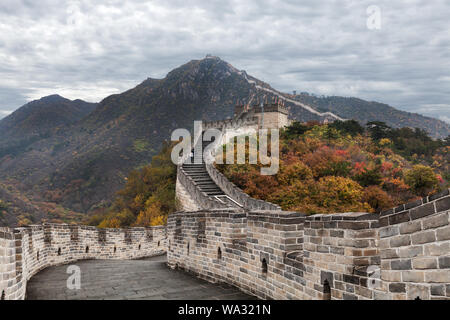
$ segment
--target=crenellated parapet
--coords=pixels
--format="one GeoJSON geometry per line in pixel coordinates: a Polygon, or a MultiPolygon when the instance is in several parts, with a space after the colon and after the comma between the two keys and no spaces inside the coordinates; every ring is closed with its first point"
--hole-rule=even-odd
{"type": "Polygon", "coordinates": [[[203,122],[202,125],[203,130],[213,129],[217,129],[221,130],[226,129],[236,129],[246,127],[251,127],[257,129],[258,129],[258,117],[254,116],[243,119],[230,119],[215,121],[207,122],[203,122]]]}
{"type": "Polygon", "coordinates": [[[357,213],[325,214],[308,216],[300,213],[266,210],[223,209],[176,213],[169,216],[168,225],[168,264],[173,268],[182,268],[212,282],[226,282],[262,299],[363,299],[390,300],[421,299],[450,299],[450,198],[449,189],[439,194],[422,199],[379,214],[357,213]]]}
{"type": "Polygon", "coordinates": [[[278,211],[281,210],[281,207],[277,205],[263,200],[257,199],[251,197],[229,180],[218,170],[217,170],[213,164],[205,164],[207,172],[211,178],[222,191],[233,199],[240,205],[244,208],[250,210],[274,210],[278,211]]]}
{"type": "Polygon", "coordinates": [[[135,259],[157,255],[165,253],[167,249],[166,240],[166,226],[143,228],[115,229],[101,229],[94,227],[78,225],[58,224],[45,224],[14,229],[6,228],[0,228],[0,296],[7,300],[20,300],[25,298],[27,281],[38,272],[51,266],[74,263],[75,261],[89,259],[135,259]]]}

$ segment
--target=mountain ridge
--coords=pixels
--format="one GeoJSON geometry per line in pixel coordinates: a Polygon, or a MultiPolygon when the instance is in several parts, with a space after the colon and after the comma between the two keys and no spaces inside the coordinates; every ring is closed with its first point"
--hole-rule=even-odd
{"type": "MultiPolygon", "coordinates": [[[[253,77],[217,57],[209,57],[201,60],[193,60],[171,71],[162,79],[148,78],[136,86],[122,93],[109,96],[93,106],[92,110],[75,121],[66,124],[54,125],[50,131],[35,141],[31,141],[17,152],[0,153],[0,180],[15,184],[25,193],[32,192],[37,201],[45,201],[54,203],[78,212],[88,212],[100,206],[107,206],[116,192],[123,186],[130,170],[147,165],[158,151],[164,141],[169,139],[172,131],[178,128],[192,129],[194,120],[220,120],[232,117],[236,101],[249,101],[253,99],[270,99],[281,95],[286,101],[286,105],[290,111],[293,119],[304,121],[319,120],[334,116],[345,118],[322,101],[286,94],[274,89],[268,84],[253,77]],[[308,107],[316,111],[311,113],[308,107]]],[[[50,96],[50,100],[66,99],[58,96],[50,96]]],[[[341,107],[336,110],[345,114],[345,108],[341,107]]],[[[0,136],[0,146],[6,141],[0,136]]],[[[368,120],[378,120],[374,117],[368,120]]]]}

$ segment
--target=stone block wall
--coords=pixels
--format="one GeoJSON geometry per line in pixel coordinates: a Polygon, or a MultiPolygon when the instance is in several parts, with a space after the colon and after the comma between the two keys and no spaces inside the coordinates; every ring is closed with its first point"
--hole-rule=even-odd
{"type": "Polygon", "coordinates": [[[133,259],[151,256],[165,253],[167,248],[166,243],[166,227],[118,229],[99,229],[94,227],[62,224],[45,224],[43,225],[12,229],[4,228],[0,230],[0,296],[6,300],[17,300],[24,299],[26,294],[26,283],[36,273],[50,266],[72,263],[78,260],[93,259],[133,259]]]}
{"type": "Polygon", "coordinates": [[[208,173],[213,181],[229,196],[238,203],[246,209],[251,210],[272,210],[281,211],[281,207],[275,204],[265,201],[258,199],[252,198],[233,183],[226,178],[221,172],[217,170],[213,164],[206,164],[206,168],[208,173]]]}
{"type": "Polygon", "coordinates": [[[401,299],[450,299],[450,211],[450,198],[448,190],[440,194],[419,200],[382,213],[380,220],[379,243],[381,262],[381,278],[388,287],[390,297],[401,299]]]}
{"type": "Polygon", "coordinates": [[[227,205],[209,196],[205,193],[200,190],[192,179],[184,170],[182,166],[178,166],[177,172],[176,193],[176,198],[177,206],[182,210],[189,210],[192,208],[206,208],[210,209],[227,207],[227,205]]]}
{"type": "Polygon", "coordinates": [[[177,210],[190,211],[195,211],[200,210],[200,206],[199,205],[189,193],[180,181],[179,177],[178,179],[177,177],[176,186],[176,204],[177,210]]]}
{"type": "Polygon", "coordinates": [[[384,212],[380,215],[363,213],[352,213],[306,216],[299,213],[276,211],[211,210],[193,212],[182,212],[170,215],[168,223],[168,264],[173,268],[182,268],[212,282],[226,282],[262,299],[372,299],[381,300],[428,299],[450,299],[450,196],[448,189],[440,194],[384,212]]]}
{"type": "Polygon", "coordinates": [[[297,223],[305,218],[301,214],[269,211],[262,211],[249,214],[239,210],[217,210],[215,211],[204,211],[193,213],[179,213],[171,215],[168,222],[169,238],[168,262],[170,267],[179,268],[192,272],[204,279],[214,282],[225,282],[237,286],[245,292],[252,294],[264,299],[273,297],[282,299],[285,295],[285,287],[276,284],[267,286],[267,273],[280,273],[279,278],[284,279],[283,274],[290,271],[293,277],[297,277],[291,267],[284,265],[285,253],[291,250],[301,249],[303,233],[302,225],[297,223]]]}

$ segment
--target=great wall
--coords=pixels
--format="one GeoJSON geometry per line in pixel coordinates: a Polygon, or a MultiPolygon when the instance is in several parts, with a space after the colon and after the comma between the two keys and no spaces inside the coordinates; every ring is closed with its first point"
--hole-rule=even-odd
{"type": "MultiPolygon", "coordinates": [[[[167,227],[119,229],[101,229],[85,226],[47,224],[14,229],[0,228],[0,292],[3,300],[25,299],[27,281],[41,270],[53,265],[66,264],[85,259],[133,259],[167,253],[167,263],[170,268],[182,269],[210,282],[231,284],[244,292],[262,299],[339,300],[359,299],[394,300],[417,299],[450,299],[450,189],[378,214],[360,213],[345,213],[310,215],[283,211],[276,205],[250,197],[224,177],[213,165],[202,162],[184,163],[178,166],[176,194],[179,211],[169,215],[167,227]]],[[[202,124],[204,129],[216,128],[222,132],[221,140],[215,141],[218,147],[231,137],[240,136],[261,128],[280,128],[289,124],[288,113],[281,103],[250,109],[238,105],[233,119],[202,124]]],[[[195,147],[205,147],[203,133],[196,137],[195,147]]]]}

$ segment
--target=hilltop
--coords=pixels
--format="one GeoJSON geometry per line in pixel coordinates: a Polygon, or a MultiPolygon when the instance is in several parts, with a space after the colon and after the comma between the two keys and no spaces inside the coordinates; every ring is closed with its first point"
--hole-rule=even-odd
{"type": "MultiPolygon", "coordinates": [[[[171,71],[162,79],[148,79],[126,92],[109,96],[97,104],[89,104],[79,100],[71,101],[58,96],[51,96],[26,105],[8,117],[0,121],[0,130],[5,133],[0,136],[0,181],[5,187],[10,186],[42,211],[40,216],[30,212],[28,219],[37,221],[44,217],[55,220],[109,206],[116,192],[123,187],[131,170],[141,168],[149,164],[152,157],[158,153],[164,141],[168,141],[173,130],[179,128],[191,129],[195,120],[220,120],[232,117],[236,102],[277,97],[284,99],[293,119],[301,121],[356,118],[361,121],[385,120],[390,126],[415,126],[432,132],[433,136],[446,136],[450,131],[449,125],[438,120],[410,114],[392,108],[390,120],[386,121],[386,110],[381,108],[379,113],[372,108],[365,108],[365,101],[348,106],[344,103],[326,107],[320,102],[279,92],[268,84],[253,77],[217,57],[208,57],[200,60],[193,60],[171,71]],[[49,204],[61,208],[58,212],[66,212],[63,217],[56,213],[49,216],[49,204]]],[[[8,223],[17,220],[12,213],[8,213],[8,223]]]]}

